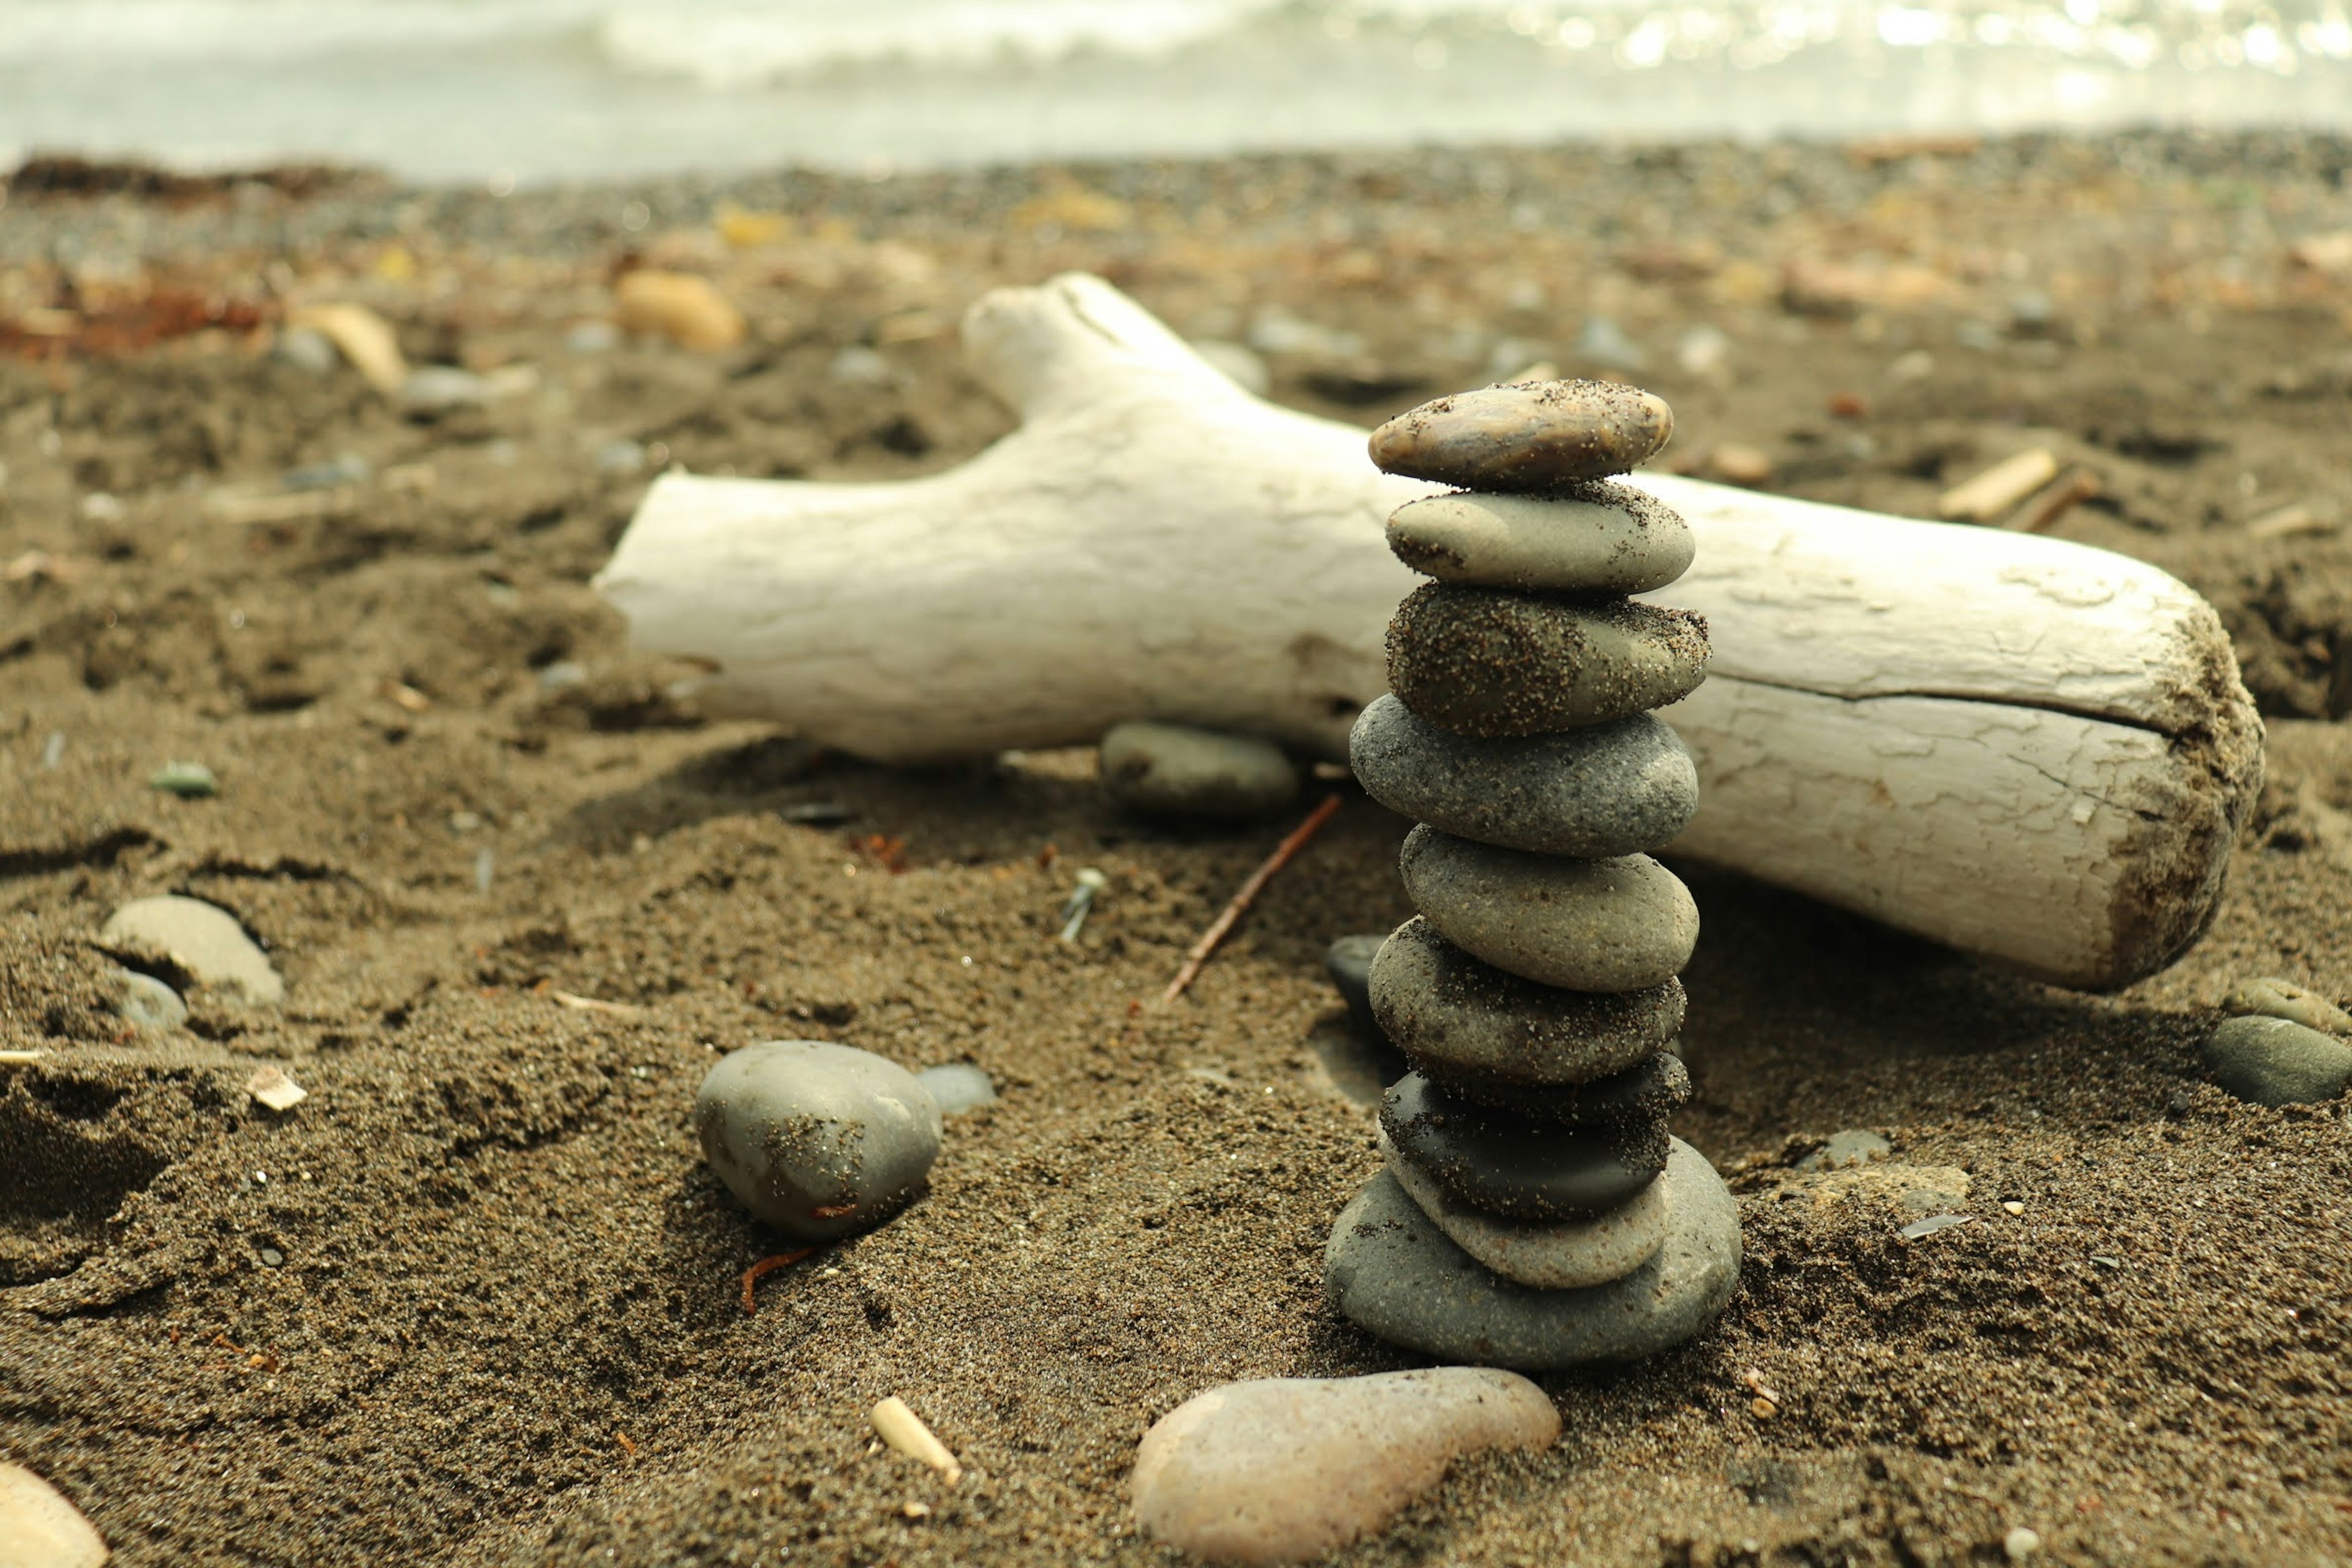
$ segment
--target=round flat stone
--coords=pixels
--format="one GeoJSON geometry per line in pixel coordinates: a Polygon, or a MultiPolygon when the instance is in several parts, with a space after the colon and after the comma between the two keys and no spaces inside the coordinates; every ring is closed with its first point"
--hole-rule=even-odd
{"type": "Polygon", "coordinates": [[[1282,749],[1263,739],[1160,723],[1138,721],[1118,724],[1103,736],[1099,748],[1100,773],[1108,793],[1122,805],[1149,814],[1238,819],[1264,816],[1283,809],[1298,793],[1298,771],[1282,749]]]}
{"type": "Polygon", "coordinates": [[[1664,1168],[1670,1139],[1662,1121],[1579,1129],[1522,1117],[1453,1099],[1413,1072],[1391,1087],[1383,1099],[1380,1121],[1398,1158],[1410,1163],[1467,1206],[1516,1220],[1551,1221],[1591,1218],[1632,1200],[1664,1168]]]}
{"type": "Polygon", "coordinates": [[[706,1074],[695,1101],[698,1139],[715,1173],[757,1217],[803,1240],[820,1241],[870,1228],[897,1213],[919,1191],[941,1146],[942,1112],[929,1090],[908,1070],[875,1054],[830,1042],[791,1040],[757,1044],[730,1052],[706,1074]]]}
{"type": "Polygon", "coordinates": [[[1406,891],[1428,921],[1447,939],[1488,963],[1539,984],[1586,992],[1627,992],[1659,985],[1678,973],[1694,950],[1699,925],[1696,904],[1682,882],[1655,860],[1638,855],[1592,860],[1567,859],[1474,843],[1423,825],[1407,836],[1399,861],[1406,891]]]}
{"type": "Polygon", "coordinates": [[[1617,994],[1580,993],[1530,982],[1478,959],[1441,935],[1425,917],[1415,917],[1391,936],[1375,958],[1370,978],[1370,1010],[1387,1037],[1418,1065],[1446,1077],[1528,1085],[1575,1084],[1623,1072],[1675,1040],[1685,1016],[1685,996],[1679,981],[1671,978],[1654,987],[1617,994]]]}
{"type": "Polygon", "coordinates": [[[1691,1339],[1722,1310],[1737,1285],[1739,1255],[1738,1213],[1730,1194],[1702,1155],[1675,1139],[1665,1173],[1668,1221],[1666,1239],[1649,1261],[1619,1280],[1581,1289],[1538,1290],[1517,1284],[1484,1267],[1446,1236],[1385,1172],[1341,1211],[1326,1248],[1326,1291],[1341,1313],[1383,1341],[1444,1360],[1539,1371],[1636,1359],[1691,1339]]]}
{"type": "Polygon", "coordinates": [[[1362,710],[1350,735],[1350,765],[1368,794],[1407,817],[1479,842],[1555,855],[1597,859],[1660,847],[1680,834],[1697,808],[1699,785],[1694,760],[1672,727],[1646,712],[1584,729],[1520,738],[1480,739],[1461,735],[1417,716],[1393,695],[1383,695],[1362,710]]]}
{"type": "Polygon", "coordinates": [[[1418,1207],[1454,1243],[1479,1263],[1511,1280],[1538,1289],[1571,1289],[1603,1284],[1628,1275],[1655,1255],[1664,1241],[1668,1225],[1669,1186],[1655,1179],[1626,1204],[1587,1221],[1528,1224],[1493,1216],[1464,1204],[1407,1162],[1396,1158],[1383,1132],[1382,1152],[1390,1155],[1389,1173],[1418,1207]]]}
{"type": "Polygon", "coordinates": [[[1489,586],[1617,595],[1643,593],[1669,584],[1686,572],[1696,553],[1693,531],[1678,512],[1631,486],[1596,480],[1573,485],[1542,497],[1468,493],[1432,497],[1408,503],[1392,514],[1386,528],[1390,548],[1408,567],[1441,581],[1489,586]]]}
{"type": "Polygon", "coordinates": [[[2221,1087],[2241,1100],[2267,1106],[2320,1102],[2334,1099],[2352,1081],[2352,1047],[2330,1036],[2284,1018],[2256,1015],[2229,1018],[2213,1030],[2204,1049],[2205,1061],[2221,1087]]]}
{"type": "Polygon", "coordinates": [[[1669,405],[1654,395],[1616,383],[1591,380],[1511,383],[1457,394],[1426,403],[1378,426],[1368,444],[1372,462],[1385,471],[1473,489],[1538,493],[1628,471],[1654,457],[1671,439],[1675,420],[1669,405]]]}
{"type": "Polygon", "coordinates": [[[1678,701],[1702,683],[1709,653],[1705,618],[1695,612],[1624,600],[1584,601],[1563,596],[1431,583],[1404,598],[1388,629],[1386,647],[1390,688],[1411,711],[1441,727],[1474,737],[1529,736],[1604,723],[1678,701]]]}
{"type": "Polygon", "coordinates": [[[1625,1071],[1580,1084],[1538,1085],[1485,1077],[1459,1075],[1414,1064],[1433,1087],[1454,1100],[1513,1112],[1539,1121],[1574,1127],[1603,1128],[1656,1124],[1668,1117],[1690,1098],[1691,1085],[1686,1065],[1671,1050],[1660,1050],[1625,1071]]]}

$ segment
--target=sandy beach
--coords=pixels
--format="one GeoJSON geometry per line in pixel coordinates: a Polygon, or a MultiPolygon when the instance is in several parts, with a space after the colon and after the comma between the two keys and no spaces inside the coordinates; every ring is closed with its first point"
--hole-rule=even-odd
{"type": "Polygon", "coordinates": [[[48,1477],[101,1529],[121,1564],[1174,1563],[1128,1521],[1123,1478],[1149,1424],[1216,1382],[1409,1366],[1325,1303],[1319,1258],[1333,1214],[1378,1168],[1363,1052],[1320,965],[1326,943],[1407,916],[1394,858],[1408,824],[1355,790],[1176,1006],[1130,1016],[1287,826],[1174,828],[1119,814],[1079,752],[894,772],[701,712],[587,585],[659,469],[857,480],[908,477],[961,462],[1012,425],[960,363],[954,323],[983,290],[1078,268],[1107,276],[1190,338],[1250,346],[1277,401],[1362,424],[1537,363],[1636,380],[1675,405],[1669,468],[1906,516],[2000,458],[2037,447],[2096,481],[2048,531],[2158,563],[2213,600],[2270,727],[2270,778],[2212,933],[2170,972],[2095,998],[2014,979],[1784,891],[1685,866],[1704,916],[1685,1042],[1696,1095],[1675,1122],[1739,1194],[1747,1262],[1728,1311],[1693,1344],[1619,1373],[1543,1379],[1567,1425],[1556,1449],[1473,1460],[1344,1563],[1992,1564],[2020,1525],[2063,1563],[2326,1563],[2352,1560],[2352,1122],[2343,1103],[2265,1110],[2215,1088],[2197,1058],[2224,991],[2259,974],[2352,994],[2352,143],[2320,136],[2119,138],[1420,153],[457,193],[345,176],[93,192],[64,173],[7,187],[0,256],[0,1048],[41,1055],[0,1068],[0,1455],[48,1477]],[[742,1271],[779,1247],[705,1168],[688,1118],[697,1081],[726,1049],[791,1037],[987,1069],[1003,1099],[952,1121],[927,1197],[888,1226],[765,1277],[745,1313],[742,1271]],[[197,996],[183,1030],[129,1028],[96,932],[120,903],[166,891],[226,907],[268,949],[288,996],[269,1009],[197,996]],[[324,301],[362,303],[394,324],[408,361],[470,371],[478,392],[426,412],[285,351],[289,317],[324,301]],[[743,343],[714,353],[610,331],[615,276],[637,265],[705,275],[749,320],[743,343]],[[1972,1223],[1906,1241],[1894,1179],[1843,1192],[1796,1167],[1850,1127],[1958,1194],[1972,1223]],[[967,1467],[957,1488],[871,1442],[866,1411],[898,1394],[967,1467]],[[1055,942],[1055,915],[1081,866],[1109,877],[1080,943],[1055,942]],[[212,768],[218,795],[178,799],[148,782],[173,760],[212,768]],[[279,1114],[243,1088],[267,1064],[310,1093],[279,1114]]]}

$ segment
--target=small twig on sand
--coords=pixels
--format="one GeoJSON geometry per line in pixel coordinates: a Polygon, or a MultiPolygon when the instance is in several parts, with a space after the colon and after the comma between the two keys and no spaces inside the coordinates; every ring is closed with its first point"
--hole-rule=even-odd
{"type": "Polygon", "coordinates": [[[1332,793],[1285,838],[1237,891],[1216,920],[1192,947],[1181,968],[1160,998],[1162,1005],[1173,1002],[1188,988],[1225,936],[1275,874],[1293,859],[1318,831],[1339,808],[1341,796],[1332,793]]]}
{"type": "Polygon", "coordinates": [[[2076,504],[2095,498],[2102,489],[2096,477],[2084,468],[2072,468],[2035,494],[2003,524],[2012,531],[2039,533],[2046,530],[2076,504]]]}
{"type": "Polygon", "coordinates": [[[754,1288],[758,1280],[767,1274],[812,1256],[818,1248],[813,1246],[762,1258],[746,1269],[741,1280],[741,1299],[743,1310],[749,1315],[755,1311],[754,1288]]]}

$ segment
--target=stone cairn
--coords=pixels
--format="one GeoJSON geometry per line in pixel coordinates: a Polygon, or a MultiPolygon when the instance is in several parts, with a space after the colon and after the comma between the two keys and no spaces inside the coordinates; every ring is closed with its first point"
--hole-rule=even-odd
{"type": "Polygon", "coordinates": [[[1342,1312],[1379,1337],[1444,1359],[1539,1370],[1643,1356],[1689,1338],[1722,1310],[1737,1280],[1739,1229],[1732,1196],[1704,1157],[1667,1132],[1666,1119],[1690,1091],[1675,1046],[1686,1003],[1678,977],[1697,936],[1697,910],[1683,883],[1643,852],[1674,838],[1696,809],[1696,770],[1675,733],[1648,710],[1682,699],[1702,681],[1708,649],[1703,617],[1629,599],[1680,578],[1695,553],[1689,525],[1649,495],[1610,480],[1654,456],[1672,435],[1672,411],[1657,396],[1610,383],[1570,381],[1500,385],[1434,400],[1373,433],[1371,459],[1388,472],[1462,487],[1400,508],[1387,528],[1396,555],[1433,580],[1404,599],[1387,634],[1391,694],[1365,710],[1350,740],[1354,771],[1370,795],[1418,822],[1402,851],[1402,879],[1419,914],[1385,941],[1370,970],[1370,1005],[1381,1028],[1416,1069],[1388,1089],[1380,1118],[1387,1170],[1341,1212],[1326,1251],[1326,1285],[1342,1312]]]}

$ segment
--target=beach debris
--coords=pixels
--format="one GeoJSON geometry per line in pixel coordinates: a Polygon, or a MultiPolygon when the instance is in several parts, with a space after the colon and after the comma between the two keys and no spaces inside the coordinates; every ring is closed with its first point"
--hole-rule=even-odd
{"type": "Polygon", "coordinates": [[[1128,722],[1112,727],[1099,743],[1099,768],[1107,790],[1121,805],[1148,814],[1241,820],[1262,818],[1281,811],[1297,795],[1298,770],[1278,745],[1252,737],[1157,722],[1128,722]]]}
{"type": "Polygon", "coordinates": [[[2036,534],[2048,529],[2075,505],[2097,497],[2103,489],[2097,476],[2089,469],[2079,466],[2071,468],[2019,507],[2002,524],[2006,529],[2036,534]]]}
{"type": "Polygon", "coordinates": [[[2305,502],[2298,501],[2275,508],[2251,520],[2245,527],[2248,537],[2259,540],[2273,540],[2338,531],[2338,523],[2305,502]]]}
{"type": "Polygon", "coordinates": [[[2057,457],[2046,447],[2036,447],[2007,458],[1943,492],[1937,502],[1937,515],[1945,520],[1985,524],[2011,512],[2059,476],[2057,457]]]}
{"type": "Polygon", "coordinates": [[[54,771],[60,767],[67,750],[68,741],[66,733],[61,731],[52,731],[46,736],[40,755],[40,763],[45,771],[54,771]]]}
{"type": "MultiPolygon", "coordinates": [[[[1413,579],[1378,541],[1381,521],[1433,487],[1366,469],[1361,430],[1254,400],[1109,284],[1074,275],[983,297],[964,322],[971,367],[1027,416],[1023,427],[970,463],[908,483],[842,484],[667,475],[653,483],[597,585],[646,650],[710,660],[712,698],[790,725],[805,740],[878,761],[911,763],[1087,743],[1122,721],[1160,713],[1336,760],[1357,712],[1383,691],[1382,628],[1413,579]],[[921,559],[920,592],[872,562],[921,559]]],[[[2065,985],[2110,989],[2164,966],[2204,930],[2260,779],[2259,722],[2213,609],[2173,577],[2117,554],[2042,536],[1943,527],[1652,472],[1622,481],[1670,505],[1692,524],[1701,563],[1673,593],[1711,626],[1709,679],[1666,715],[1699,760],[1706,797],[1675,848],[2065,985]],[[1987,839],[1989,813],[2021,827],[1987,839]]]]}
{"type": "Polygon", "coordinates": [[[230,526],[271,525],[316,521],[349,514],[357,509],[361,494],[356,485],[289,490],[236,485],[217,487],[205,493],[203,510],[207,520],[230,526]]]}
{"type": "Polygon", "coordinates": [[[2000,1205],[2004,1212],[2013,1217],[2022,1215],[2026,1206],[2021,1200],[2004,1200],[2000,1205]]]}
{"type": "Polygon", "coordinates": [[[309,1098],[309,1092],[294,1080],[280,1067],[266,1066],[255,1070],[247,1079],[244,1086],[247,1093],[255,1100],[271,1110],[281,1113],[289,1110],[309,1098]]]}
{"type": "Polygon", "coordinates": [[[2039,1552],[2042,1545],[2042,1539],[2037,1531],[2026,1526],[2016,1526],[2008,1531],[2003,1538],[2002,1548],[2005,1557],[2012,1563],[2022,1563],[2039,1552]]]}
{"type": "Polygon", "coordinates": [[[756,1309],[755,1289],[758,1281],[768,1274],[803,1260],[820,1250],[816,1246],[809,1246],[762,1258],[746,1269],[741,1278],[741,1304],[746,1315],[753,1314],[756,1309]]]}
{"type": "Polygon", "coordinates": [[[98,945],[132,966],[184,974],[207,990],[227,993],[249,1005],[274,1005],[285,999],[285,984],[265,954],[229,911],[205,901],[174,894],[141,899],[122,905],[110,915],[100,932],[98,945]]]}
{"type": "Polygon", "coordinates": [[[938,1472],[950,1488],[960,1484],[963,1468],[950,1449],[899,1396],[892,1395],[875,1405],[869,1417],[873,1429],[892,1450],[926,1465],[938,1472]]]}
{"type": "Polygon", "coordinates": [[[2276,1016],[2252,1015],[2227,1019],[2213,1030],[2204,1047],[2204,1060],[2220,1086],[2240,1100],[2267,1106],[2323,1102],[2337,1097],[2352,1080],[2352,1046],[2305,1025],[2276,1016]]]}
{"type": "Polygon", "coordinates": [[[153,772],[148,781],[150,788],[184,798],[208,798],[218,795],[219,782],[212,769],[200,763],[170,761],[153,772]]]}
{"type": "Polygon", "coordinates": [[[1948,1228],[1971,1222],[1976,1216],[1948,1212],[1944,1212],[1924,1217],[1903,1226],[1896,1234],[1907,1240],[1916,1240],[1948,1228]]]}
{"type": "Polygon", "coordinates": [[[2221,1011],[2231,1016],[2264,1016],[2284,1019],[2309,1028],[2337,1036],[2352,1035],[2352,1015],[2319,993],[2289,981],[2273,977],[2262,977],[2235,985],[2221,1001],[2221,1011]]]}
{"type": "Polygon", "coordinates": [[[686,348],[701,352],[719,352],[737,346],[746,335],[746,320],[708,279],[696,274],[643,268],[625,273],[614,287],[618,325],[630,331],[664,337],[686,348]]]}
{"type": "Polygon", "coordinates": [[[182,1026],[188,1016],[187,1006],[175,990],[163,980],[130,968],[117,966],[114,976],[118,989],[117,1008],[126,1022],[139,1028],[160,1032],[182,1026]]]}
{"type": "Polygon", "coordinates": [[[489,378],[458,366],[440,364],[416,366],[405,378],[396,396],[399,406],[405,415],[427,417],[461,408],[485,406],[496,396],[489,378]]]}
{"type": "Polygon", "coordinates": [[[48,1053],[42,1049],[0,1049],[0,1064],[16,1065],[26,1065],[38,1062],[46,1058],[48,1053]]]}
{"type": "Polygon", "coordinates": [[[892,1216],[918,1194],[940,1148],[943,1115],[929,1091],[904,1068],[875,1054],[830,1042],[779,1039],[729,1052],[705,1077],[696,1096],[695,1117],[698,1138],[712,1169],[756,1217],[801,1239],[821,1242],[871,1228],[892,1216]]]}
{"type": "Polygon", "coordinates": [[[1352,1028],[1360,1036],[1371,1040],[1383,1037],[1372,1013],[1370,994],[1370,971],[1388,935],[1384,932],[1342,936],[1329,944],[1325,952],[1325,969],[1345,1003],[1352,1028]]]}
{"type": "Polygon", "coordinates": [[[590,319],[574,322],[566,329],[562,341],[565,353],[580,356],[591,356],[610,353],[620,347],[625,336],[616,322],[601,319],[590,319]]]}
{"type": "Polygon", "coordinates": [[[793,824],[814,826],[837,826],[856,819],[858,815],[857,809],[839,801],[822,800],[792,804],[780,808],[778,814],[781,820],[793,824]]]}
{"type": "Polygon", "coordinates": [[[0,1461],[0,1568],[100,1568],[111,1555],[102,1537],[77,1508],[44,1479],[19,1465],[0,1461]]]}
{"type": "Polygon", "coordinates": [[[2329,277],[2352,279],[2352,227],[2308,235],[2288,247],[2288,256],[2295,265],[2329,277]]]}
{"type": "Polygon", "coordinates": [[[1058,917],[1061,922],[1057,939],[1066,943],[1074,943],[1082,931],[1096,899],[1108,884],[1108,877],[1097,868],[1082,868],[1076,874],[1073,890],[1066,901],[1058,917]]]}
{"type": "Polygon", "coordinates": [[[1455,1460],[1496,1449],[1542,1449],[1558,1441],[1560,1417],[1541,1389],[1514,1373],[1485,1368],[1445,1366],[1348,1378],[1255,1380],[1221,1385],[1195,1395],[1159,1419],[1140,1440],[1130,1481],[1134,1517],[1144,1534],[1211,1563],[1255,1565],[1300,1563],[1377,1531],[1405,1505],[1436,1486],[1455,1460]]]}
{"type": "Polygon", "coordinates": [[[1339,808],[1342,797],[1335,794],[1328,795],[1276,848],[1247,879],[1187,953],[1184,962],[1159,1000],[1164,1005],[1172,1003],[1187,990],[1228,932],[1253,903],[1273,876],[1289,863],[1339,808]]]}
{"type": "Polygon", "coordinates": [[[327,302],[301,307],[289,316],[289,329],[309,329],[324,337],[369,384],[386,397],[397,398],[410,374],[393,326],[369,307],[352,302],[327,302]]]}
{"type": "Polygon", "coordinates": [[[1738,1212],[1719,1175],[1667,1129],[1690,1084],[1672,1045],[1699,916],[1686,888],[1647,853],[1676,836],[1697,805],[1689,754],[1643,710],[1685,696],[1704,676],[1707,632],[1700,618],[1643,605],[1665,655],[1654,660],[1592,628],[1624,626],[1637,611],[1622,595],[1673,582],[1693,557],[1677,547],[1628,578],[1621,552],[1591,548],[1595,532],[1671,542],[1688,531],[1664,505],[1608,480],[1664,446],[1674,421],[1660,399],[1612,384],[1501,386],[1423,406],[1373,432],[1374,460],[1424,472],[1427,450],[1444,451],[1448,477],[1473,489],[1542,489],[1520,506],[1537,574],[1507,557],[1407,597],[1390,627],[1391,695],[1366,709],[1350,751],[1368,794],[1407,816],[1435,807],[1405,838],[1399,870],[1419,916],[1383,945],[1368,976],[1371,1011],[1415,1069],[1388,1089],[1380,1113],[1385,1172],[1341,1214],[1326,1248],[1326,1290],[1346,1315],[1381,1338],[1436,1356],[1542,1370],[1648,1355],[1698,1332],[1727,1303],[1738,1279],[1738,1212]],[[1429,615],[1444,595],[1463,595],[1465,614],[1429,615]],[[1542,621],[1577,616],[1572,634],[1542,621]]]}
{"type": "Polygon", "coordinates": [[[996,1102],[999,1099],[992,1079],[978,1066],[965,1062],[951,1062],[927,1068],[915,1075],[916,1080],[929,1091],[943,1115],[954,1115],[996,1102]]]}
{"type": "Polygon", "coordinates": [[[549,997],[558,1005],[572,1010],[592,1012],[617,1016],[635,1016],[644,1010],[637,1005],[598,999],[578,994],[564,990],[550,988],[549,997]]]}

